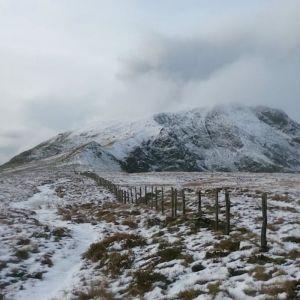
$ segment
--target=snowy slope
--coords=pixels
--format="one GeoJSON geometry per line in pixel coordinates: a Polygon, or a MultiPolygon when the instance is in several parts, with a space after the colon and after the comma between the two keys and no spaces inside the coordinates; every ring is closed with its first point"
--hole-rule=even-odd
{"type": "Polygon", "coordinates": [[[64,133],[36,147],[13,158],[7,165],[17,165],[56,156],[63,160],[67,157],[83,164],[95,166],[99,169],[108,170],[116,170],[121,167],[128,172],[153,171],[200,171],[204,170],[223,171],[252,171],[256,172],[265,171],[271,172],[278,171],[300,171],[300,125],[291,119],[282,111],[265,107],[248,107],[237,105],[228,105],[211,108],[202,108],[174,113],[161,113],[145,119],[125,121],[95,123],[76,131],[64,133]]]}

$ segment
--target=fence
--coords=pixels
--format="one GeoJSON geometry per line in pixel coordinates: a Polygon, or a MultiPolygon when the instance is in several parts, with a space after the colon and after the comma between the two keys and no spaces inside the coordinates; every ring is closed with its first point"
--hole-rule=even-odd
{"type": "MultiPolygon", "coordinates": [[[[136,188],[138,187],[132,187],[125,189],[104,178],[100,177],[96,174],[91,172],[84,172],[80,174],[95,180],[97,184],[110,191],[120,203],[127,204],[145,205],[148,207],[164,214],[170,214],[170,217],[175,218],[180,217],[187,218],[188,212],[199,218],[204,219],[203,214],[202,199],[203,191],[199,190],[196,192],[187,188],[181,189],[180,191],[173,187],[167,188],[163,187],[151,186],[149,190],[147,186],[136,188]],[[187,193],[190,197],[192,193],[197,200],[196,206],[197,212],[193,211],[193,209],[188,209],[187,200],[187,193]]],[[[225,235],[229,235],[231,227],[231,215],[230,210],[231,206],[230,197],[230,192],[228,188],[217,188],[204,191],[214,197],[214,228],[216,231],[220,230],[220,218],[219,220],[220,209],[219,196],[221,191],[223,190],[225,197],[225,225],[223,226],[225,235]]],[[[261,252],[265,252],[268,251],[267,242],[267,193],[262,193],[262,216],[261,239],[261,252]]]]}

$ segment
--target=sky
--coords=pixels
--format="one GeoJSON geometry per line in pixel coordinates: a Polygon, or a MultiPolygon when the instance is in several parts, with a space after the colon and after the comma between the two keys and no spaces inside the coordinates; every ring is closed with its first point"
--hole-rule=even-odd
{"type": "Polygon", "coordinates": [[[91,120],[102,120],[141,116],[162,111],[174,111],[182,109],[230,103],[239,103],[247,105],[265,105],[284,110],[294,119],[300,123],[300,0],[255,0],[249,1],[229,0],[72,0],[0,0],[0,164],[13,156],[61,132],[78,128],[91,120]]]}

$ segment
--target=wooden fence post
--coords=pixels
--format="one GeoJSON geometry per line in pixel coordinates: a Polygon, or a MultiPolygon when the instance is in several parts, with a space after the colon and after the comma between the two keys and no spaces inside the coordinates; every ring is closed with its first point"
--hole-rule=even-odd
{"type": "Polygon", "coordinates": [[[122,203],[126,204],[126,191],[124,189],[123,194],[123,196],[124,202],[122,203]]]}
{"type": "Polygon", "coordinates": [[[154,203],[154,188],[152,184],[151,189],[151,209],[153,209],[154,203]]]}
{"type": "Polygon", "coordinates": [[[161,213],[164,214],[164,190],[162,186],[161,191],[161,213]]]}
{"type": "Polygon", "coordinates": [[[131,201],[131,203],[134,203],[133,195],[132,186],[130,189],[131,201]]]}
{"type": "Polygon", "coordinates": [[[144,189],[145,195],[145,204],[148,205],[147,192],[147,186],[145,186],[145,191],[144,189]]]}
{"type": "Polygon", "coordinates": [[[263,219],[262,221],[261,238],[261,252],[266,252],[268,251],[267,242],[267,236],[266,238],[267,230],[267,194],[265,193],[263,193],[262,198],[262,215],[263,219]]]}
{"type": "Polygon", "coordinates": [[[177,214],[178,202],[177,192],[177,189],[175,189],[175,192],[174,203],[175,201],[174,206],[174,215],[176,218],[177,214]]]}
{"type": "Polygon", "coordinates": [[[231,206],[230,201],[230,199],[228,190],[226,190],[225,193],[226,212],[226,223],[225,234],[228,235],[230,234],[230,204],[231,206]]]}
{"type": "Polygon", "coordinates": [[[173,219],[174,216],[174,190],[172,186],[171,191],[171,215],[173,219]]]}
{"type": "Polygon", "coordinates": [[[135,202],[137,205],[137,189],[138,188],[134,187],[135,191],[135,202]]]}
{"type": "Polygon", "coordinates": [[[215,191],[215,230],[218,230],[219,228],[219,191],[217,188],[215,191]]]}
{"type": "Polygon", "coordinates": [[[156,212],[158,209],[158,190],[156,186],[155,188],[155,206],[156,212]]]}
{"type": "Polygon", "coordinates": [[[201,204],[202,200],[201,197],[202,199],[201,190],[199,190],[198,193],[198,213],[201,217],[202,215],[202,202],[201,204]]]}
{"type": "Polygon", "coordinates": [[[182,189],[182,212],[184,217],[186,214],[186,208],[185,195],[185,191],[186,190],[182,189]]]}
{"type": "Polygon", "coordinates": [[[140,202],[141,204],[142,192],[142,188],[140,186],[140,202]]]}

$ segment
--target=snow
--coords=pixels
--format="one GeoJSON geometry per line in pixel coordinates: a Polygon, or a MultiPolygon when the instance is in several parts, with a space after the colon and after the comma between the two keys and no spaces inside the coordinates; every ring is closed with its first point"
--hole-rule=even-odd
{"type": "MultiPolygon", "coordinates": [[[[25,168],[0,173],[1,190],[0,201],[1,208],[0,219],[0,284],[6,299],[76,299],[80,293],[89,293],[91,287],[101,287],[118,299],[141,299],[140,295],[134,297],[129,294],[128,290],[135,281],[134,273],[141,269],[164,275],[169,283],[157,282],[143,295],[145,299],[178,299],[178,293],[193,289],[202,293],[195,299],[253,299],[258,300],[267,298],[266,294],[261,293],[262,288],[281,284],[287,281],[300,280],[299,257],[292,257],[291,251],[299,251],[298,243],[286,241],[286,237],[300,237],[299,217],[300,213],[300,175],[292,174],[214,173],[151,173],[129,174],[121,172],[105,172],[97,171],[99,175],[113,181],[124,188],[155,185],[164,186],[166,198],[171,186],[188,188],[186,195],[188,209],[195,210],[197,201],[196,190],[200,188],[204,190],[224,186],[230,187],[232,207],[232,231],[229,237],[204,227],[194,230],[190,222],[181,222],[165,225],[166,217],[144,206],[123,205],[116,203],[114,196],[99,186],[92,180],[80,175],[79,165],[29,166],[25,168]],[[146,239],[146,245],[123,249],[124,243],[117,241],[107,247],[108,254],[119,253],[132,257],[132,264],[116,276],[112,276],[107,268],[107,263],[103,266],[82,257],[91,244],[120,233],[137,235],[146,239]],[[255,278],[255,268],[258,264],[249,262],[259,254],[259,240],[261,219],[260,198],[263,191],[268,192],[268,215],[270,227],[268,231],[269,252],[264,254],[270,261],[261,266],[266,274],[272,274],[272,278],[262,280],[255,278]],[[208,258],[206,253],[213,252],[221,241],[241,240],[238,250],[233,251],[222,257],[208,258]],[[159,250],[169,248],[168,244],[182,247],[182,256],[174,259],[160,260],[159,250]],[[27,249],[30,255],[27,259],[16,259],[15,251],[27,249]],[[59,228],[64,228],[66,235],[59,239],[52,233],[59,228]],[[54,264],[50,267],[41,263],[45,255],[49,256],[54,264]],[[210,291],[211,285],[219,286],[214,297],[210,291]],[[14,270],[26,274],[19,277],[13,275],[14,270]],[[203,266],[193,273],[192,267],[199,264],[203,266]],[[42,271],[42,279],[31,276],[42,271]],[[253,297],[246,294],[245,291],[258,292],[253,297]],[[157,221],[156,225],[149,225],[149,221],[157,221]],[[68,212],[72,213],[71,218],[65,218],[68,212]],[[136,224],[136,227],[130,227],[130,223],[136,224]],[[1,267],[2,262],[6,263],[6,267],[1,267]],[[29,239],[29,243],[25,243],[24,239],[29,239]]],[[[206,217],[213,218],[213,200],[209,194],[203,193],[202,205],[206,217]]],[[[220,219],[224,221],[224,194],[220,192],[220,219]]],[[[289,299],[286,291],[282,290],[279,294],[280,299],[289,299]]]]}
{"type": "Polygon", "coordinates": [[[48,185],[45,185],[37,188],[41,191],[24,202],[14,204],[12,207],[30,210],[34,211],[36,214],[36,219],[44,224],[52,226],[66,227],[70,230],[72,237],[72,243],[55,255],[52,258],[54,265],[46,274],[43,281],[35,282],[27,286],[23,286],[24,290],[20,291],[14,295],[14,299],[31,300],[38,300],[42,298],[46,300],[55,298],[59,292],[70,285],[70,283],[82,265],[81,259],[81,255],[97,237],[96,230],[89,224],[85,224],[79,225],[71,224],[65,221],[61,221],[56,213],[56,206],[61,200],[48,185]]]}
{"type": "Polygon", "coordinates": [[[92,140],[98,143],[107,151],[115,157],[121,160],[125,158],[131,150],[132,151],[136,146],[141,145],[143,141],[152,140],[158,135],[162,127],[154,121],[152,117],[144,119],[128,120],[117,121],[95,122],[72,133],[71,137],[75,139],[79,143],[88,140],[92,140]]]}

